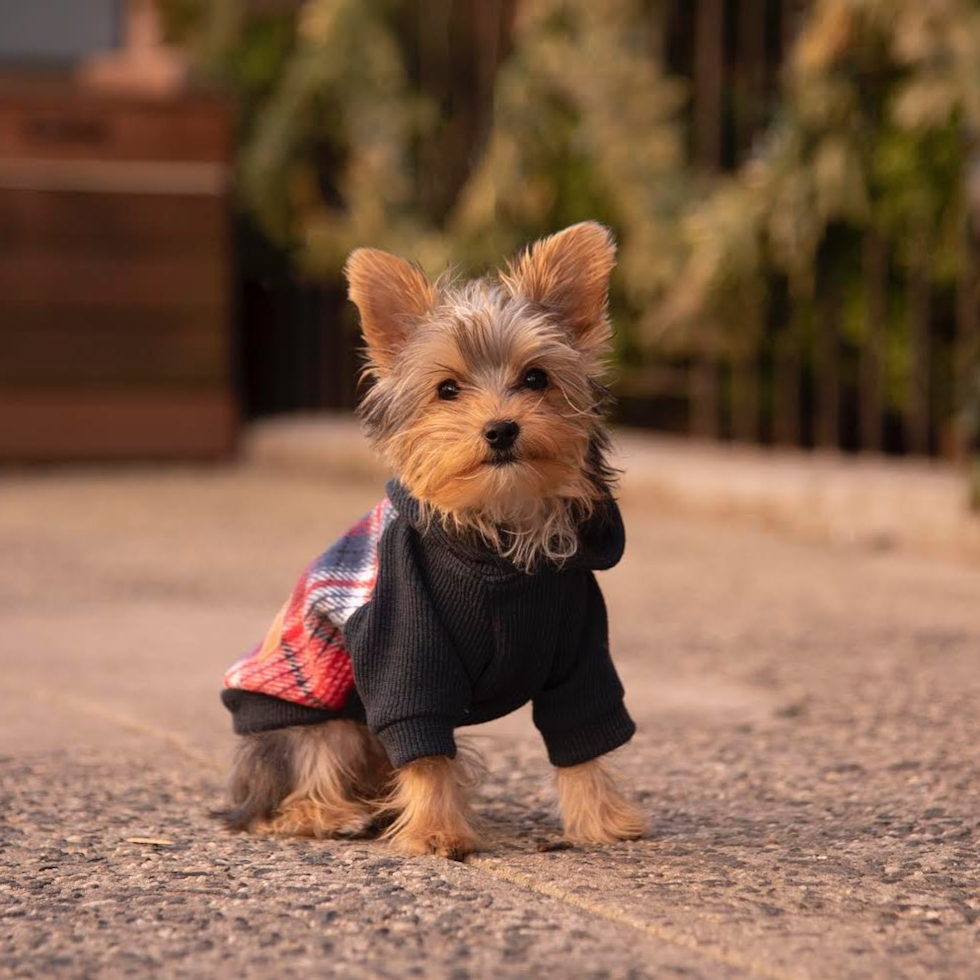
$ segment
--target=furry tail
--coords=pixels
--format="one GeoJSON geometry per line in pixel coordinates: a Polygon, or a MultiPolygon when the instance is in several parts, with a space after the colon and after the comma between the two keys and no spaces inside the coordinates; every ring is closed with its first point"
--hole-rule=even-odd
{"type": "Polygon", "coordinates": [[[333,837],[362,835],[370,830],[382,816],[379,801],[390,781],[391,769],[382,746],[363,724],[348,720],[335,720],[315,725],[294,727],[247,736],[240,743],[230,782],[231,807],[218,815],[230,829],[285,836],[333,837]]]}
{"type": "Polygon", "coordinates": [[[291,741],[285,729],[249,735],[239,741],[229,783],[230,807],[212,811],[211,816],[222,821],[228,829],[235,831],[247,831],[257,822],[270,819],[292,789],[291,741]]]}

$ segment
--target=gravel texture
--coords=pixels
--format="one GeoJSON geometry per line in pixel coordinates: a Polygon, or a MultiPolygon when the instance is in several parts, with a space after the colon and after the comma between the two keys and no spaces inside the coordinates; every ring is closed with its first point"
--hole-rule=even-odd
{"type": "Polygon", "coordinates": [[[558,849],[549,768],[525,711],[474,732],[489,767],[480,800],[491,848],[465,864],[393,857],[381,843],[279,842],[227,835],[207,815],[218,804],[232,737],[215,691],[224,667],[264,629],[302,565],[377,499],[378,486],[364,482],[327,485],[316,476],[245,467],[9,472],[0,477],[0,606],[4,678],[0,696],[0,975],[21,978],[214,977],[639,978],[913,978],[977,980],[980,957],[980,568],[870,547],[797,541],[748,526],[670,516],[633,495],[627,499],[628,559],[601,579],[609,603],[615,652],[641,732],[617,763],[652,820],[648,839],[615,847],[558,849]]]}

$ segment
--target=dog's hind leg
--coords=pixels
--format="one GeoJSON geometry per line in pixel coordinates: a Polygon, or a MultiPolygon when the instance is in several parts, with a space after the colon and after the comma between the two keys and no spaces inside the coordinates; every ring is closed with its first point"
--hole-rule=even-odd
{"type": "Polygon", "coordinates": [[[245,737],[239,751],[231,781],[232,808],[223,817],[232,828],[279,836],[328,837],[356,836],[369,830],[379,814],[378,800],[387,788],[391,771],[383,749],[363,724],[339,719],[318,725],[289,728],[245,737]]]}

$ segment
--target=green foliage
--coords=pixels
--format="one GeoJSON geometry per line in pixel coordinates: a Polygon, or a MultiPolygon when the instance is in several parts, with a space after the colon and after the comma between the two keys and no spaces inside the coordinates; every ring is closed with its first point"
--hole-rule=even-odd
{"type": "Polygon", "coordinates": [[[898,260],[907,268],[928,253],[932,280],[949,283],[963,270],[965,179],[972,151],[971,134],[980,131],[980,13],[974,0],[817,0],[785,67],[784,94],[779,113],[758,152],[708,198],[690,209],[682,228],[690,250],[684,273],[678,280],[671,307],[680,323],[708,315],[736,338],[743,326],[732,298],[779,275],[786,278],[797,302],[809,302],[817,274],[820,247],[830,227],[839,223],[856,231],[873,229],[895,242],[898,260]]]}
{"type": "Polygon", "coordinates": [[[366,243],[411,256],[433,273],[456,261],[465,271],[480,271],[526,241],[583,218],[600,218],[615,228],[621,249],[613,297],[629,360],[706,352],[735,358],[790,342],[804,349],[821,325],[816,304],[820,283],[829,278],[840,286],[843,338],[857,347],[867,327],[868,286],[862,271],[861,239],[869,231],[890,242],[891,265],[884,302],[885,389],[893,406],[900,405],[910,373],[906,276],[923,265],[930,284],[949,291],[964,267],[966,179],[980,126],[980,4],[969,0],[816,0],[785,65],[780,104],[750,159],[732,174],[714,178],[691,173],[683,139],[686,86],[665,74],[658,49],[664,12],[658,0],[521,0],[497,37],[489,35],[479,0],[302,0],[289,4],[253,4],[246,0],[162,0],[172,31],[197,53],[202,69],[234,91],[240,106],[239,191],[249,210],[306,274],[335,282],[349,249],[366,243]],[[473,61],[500,47],[507,54],[495,76],[492,101],[464,103],[438,50],[460,45],[473,61]],[[790,312],[784,324],[772,324],[772,297],[788,293],[790,312]],[[463,146],[452,123],[467,112],[478,116],[463,146]],[[451,18],[469,18],[467,30],[450,36],[451,18]]]}
{"type": "MultiPolygon", "coordinates": [[[[439,140],[445,116],[411,69],[422,56],[411,5],[350,0],[305,0],[289,12],[246,16],[243,0],[165,0],[174,30],[198,52],[200,64],[234,91],[242,107],[239,189],[246,204],[269,234],[290,250],[301,269],[322,278],[336,277],[349,249],[367,243],[412,256],[433,272],[454,261],[469,269],[482,269],[530,239],[583,218],[598,217],[614,225],[621,240],[619,302],[636,317],[646,318],[682,258],[672,226],[687,197],[682,143],[677,120],[685,98],[683,86],[664,77],[653,47],[658,5],[635,0],[527,0],[519,6],[511,37],[512,52],[497,75],[489,134],[449,209],[427,207],[419,173],[444,162],[431,149],[439,140]]],[[[432,1],[419,6],[434,16],[440,5],[432,1]]],[[[427,180],[445,179],[446,168],[427,180]]]]}
{"type": "Polygon", "coordinates": [[[311,0],[261,14],[248,13],[244,0],[175,0],[172,22],[198,54],[203,71],[224,83],[236,96],[241,109],[238,185],[241,197],[270,237],[289,250],[301,271],[322,278],[337,277],[349,248],[366,242],[412,254],[429,266],[443,264],[447,253],[441,234],[415,204],[413,175],[417,168],[414,147],[428,136],[434,113],[420,92],[409,83],[396,16],[398,4],[352,0],[311,0]]]}
{"type": "Polygon", "coordinates": [[[636,0],[609,0],[601,5],[584,0],[539,0],[526,4],[515,35],[513,54],[497,79],[494,128],[486,154],[462,197],[451,228],[465,245],[486,262],[536,235],[584,218],[597,217],[615,226],[620,240],[619,279],[622,303],[640,320],[648,316],[681,259],[673,224],[688,196],[686,166],[678,118],[686,97],[683,85],[664,76],[651,44],[651,13],[636,0]]]}

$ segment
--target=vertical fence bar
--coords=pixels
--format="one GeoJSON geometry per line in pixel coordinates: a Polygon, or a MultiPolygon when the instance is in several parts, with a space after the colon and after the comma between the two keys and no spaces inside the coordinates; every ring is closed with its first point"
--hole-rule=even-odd
{"type": "Polygon", "coordinates": [[[773,439],[775,443],[788,446],[799,446],[802,442],[801,395],[801,309],[796,298],[791,298],[789,315],[790,321],[788,327],[777,341],[774,366],[774,404],[773,439]]]}
{"type": "MultiPolygon", "coordinates": [[[[803,438],[801,397],[802,391],[802,354],[803,316],[798,297],[790,290],[787,328],[777,340],[773,368],[773,441],[779,445],[800,446],[803,438]]],[[[780,34],[780,64],[786,65],[801,25],[803,15],[802,0],[779,0],[780,34]]]]}
{"type": "MultiPolygon", "coordinates": [[[[693,144],[695,161],[704,172],[716,172],[721,165],[722,104],[724,65],[724,26],[725,0],[698,0],[695,11],[694,53],[693,144]]],[[[717,438],[719,431],[719,366],[714,351],[702,350],[692,368],[690,378],[690,427],[693,434],[709,438],[717,438]]]]}
{"type": "MultiPolygon", "coordinates": [[[[735,111],[735,163],[741,163],[750,152],[753,140],[762,122],[761,108],[765,96],[766,76],[765,34],[766,30],[766,0],[735,0],[737,41],[735,73],[736,90],[735,111]]],[[[760,400],[759,339],[764,333],[762,319],[764,305],[761,298],[751,305],[751,334],[732,356],[731,411],[733,437],[740,442],[755,443],[760,440],[760,400]]]]}
{"type": "Polygon", "coordinates": [[[733,434],[736,440],[749,443],[759,442],[760,437],[759,414],[759,393],[760,379],[758,367],[758,349],[753,345],[747,349],[736,354],[732,360],[732,420],[733,434]]]}
{"type": "Polygon", "coordinates": [[[695,158],[701,168],[708,171],[716,171],[721,163],[721,144],[724,71],[724,32],[725,0],[698,0],[696,5],[695,28],[693,129],[695,158]]]}
{"type": "Polygon", "coordinates": [[[975,413],[972,432],[968,430],[962,433],[961,449],[967,460],[970,474],[968,497],[971,508],[980,515],[980,417],[980,406],[967,404],[967,399],[980,396],[973,386],[980,387],[980,251],[980,208],[967,223],[965,247],[966,253],[965,269],[960,285],[957,308],[957,336],[961,384],[959,388],[958,406],[975,413]]]}
{"type": "MultiPolygon", "coordinates": [[[[957,409],[961,409],[968,395],[974,372],[980,372],[980,257],[978,253],[978,245],[971,228],[967,227],[964,233],[964,264],[958,285],[956,319],[956,337],[954,359],[956,402],[957,409]]],[[[957,447],[958,452],[971,452],[971,447],[962,445],[962,438],[957,447]]]]}
{"type": "Polygon", "coordinates": [[[757,292],[746,301],[745,334],[732,356],[732,375],[731,398],[732,432],[735,439],[744,442],[759,442],[761,437],[760,396],[761,381],[759,368],[760,348],[760,339],[764,334],[766,306],[765,286],[760,286],[757,292]]]}
{"type": "Polygon", "coordinates": [[[717,439],[720,434],[720,395],[719,364],[714,354],[706,349],[698,353],[696,361],[691,367],[689,377],[689,431],[693,435],[709,439],[717,439]]]}
{"type": "Polygon", "coordinates": [[[839,445],[840,421],[840,366],[839,339],[841,304],[841,289],[838,276],[832,272],[817,293],[817,317],[814,348],[814,378],[816,386],[816,416],[814,429],[815,445],[825,449],[836,449],[839,445]]]}
{"type": "Polygon", "coordinates": [[[468,7],[468,14],[471,20],[479,67],[476,77],[476,84],[478,88],[478,101],[487,105],[483,125],[474,134],[474,145],[470,151],[472,156],[482,151],[485,141],[493,125],[493,85],[499,63],[502,40],[501,24],[503,15],[502,10],[502,0],[483,0],[468,7]]]}
{"type": "MultiPolygon", "coordinates": [[[[419,77],[420,88],[439,108],[443,128],[449,123],[447,108],[451,86],[451,49],[450,34],[452,14],[456,0],[424,0],[416,6],[419,77]]],[[[439,178],[445,176],[445,168],[440,168],[440,156],[446,152],[444,132],[439,137],[419,142],[415,180],[419,199],[427,211],[436,213],[444,191],[439,178]]]]}
{"type": "Polygon", "coordinates": [[[921,231],[913,230],[913,255],[907,281],[907,302],[909,353],[908,385],[905,412],[906,452],[922,455],[929,453],[930,436],[929,387],[930,355],[930,293],[928,255],[928,247],[925,236],[921,231]]]}
{"type": "Polygon", "coordinates": [[[690,409],[689,424],[690,434],[704,438],[715,439],[719,436],[720,402],[719,368],[717,360],[710,351],[702,351],[691,367],[688,380],[690,409]]]}
{"type": "Polygon", "coordinates": [[[883,374],[882,365],[884,332],[887,314],[888,291],[888,251],[886,242],[877,232],[869,231],[864,238],[862,258],[865,300],[864,335],[860,353],[859,378],[859,428],[860,448],[871,451],[880,451],[882,447],[883,405],[883,374]]]}
{"type": "Polygon", "coordinates": [[[766,72],[765,36],[766,32],[766,0],[737,0],[737,10],[738,60],[737,64],[736,151],[740,162],[751,148],[752,141],[761,123],[761,108],[765,96],[766,72]]]}

